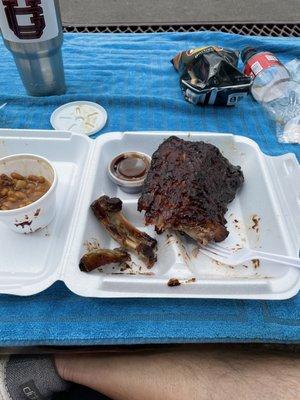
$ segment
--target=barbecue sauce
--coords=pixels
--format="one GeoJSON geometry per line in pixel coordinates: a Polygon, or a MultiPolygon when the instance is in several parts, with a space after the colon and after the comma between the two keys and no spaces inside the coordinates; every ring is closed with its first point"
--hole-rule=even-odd
{"type": "Polygon", "coordinates": [[[149,160],[141,154],[133,152],[128,153],[124,153],[115,159],[112,168],[114,174],[117,178],[128,181],[132,181],[139,180],[143,179],[146,175],[150,167],[149,160]]]}

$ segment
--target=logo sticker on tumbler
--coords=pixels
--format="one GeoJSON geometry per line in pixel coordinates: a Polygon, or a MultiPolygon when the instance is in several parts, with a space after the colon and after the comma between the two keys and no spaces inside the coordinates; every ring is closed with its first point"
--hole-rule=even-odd
{"type": "Polygon", "coordinates": [[[41,37],[43,33],[45,26],[45,21],[42,7],[39,6],[41,2],[40,0],[26,0],[26,7],[18,7],[18,0],[2,0],[3,4],[5,7],[5,12],[10,29],[12,30],[19,39],[37,39],[41,37]],[[28,15],[30,18],[31,25],[20,25],[18,22],[17,17],[22,15],[28,15]]]}
{"type": "Polygon", "coordinates": [[[0,0],[0,25],[4,39],[20,42],[35,41],[41,41],[48,40],[54,37],[58,34],[58,28],[54,0],[0,0]]]}

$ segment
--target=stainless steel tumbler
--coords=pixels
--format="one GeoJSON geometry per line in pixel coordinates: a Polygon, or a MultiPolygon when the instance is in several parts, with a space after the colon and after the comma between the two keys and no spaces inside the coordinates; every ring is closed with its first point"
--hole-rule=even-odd
{"type": "Polygon", "coordinates": [[[59,95],[66,92],[63,64],[61,49],[63,38],[58,0],[0,0],[0,26],[4,42],[6,46],[12,53],[21,78],[28,94],[34,96],[40,96],[59,95]]]}

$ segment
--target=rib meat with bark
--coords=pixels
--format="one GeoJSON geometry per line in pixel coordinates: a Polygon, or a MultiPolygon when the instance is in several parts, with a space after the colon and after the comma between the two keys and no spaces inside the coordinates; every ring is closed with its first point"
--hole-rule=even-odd
{"type": "Polygon", "coordinates": [[[81,258],[79,265],[80,270],[84,272],[90,272],[100,267],[113,263],[119,263],[132,260],[130,256],[127,252],[122,249],[116,249],[112,250],[106,249],[97,249],[86,254],[81,258]]]}
{"type": "Polygon", "coordinates": [[[157,259],[156,254],[157,241],[145,233],[140,231],[131,224],[124,216],[121,211],[122,209],[122,201],[118,198],[110,198],[107,196],[103,196],[92,203],[91,207],[96,217],[111,236],[116,241],[124,248],[135,252],[144,263],[150,268],[153,266],[157,259]]]}
{"type": "Polygon", "coordinates": [[[197,241],[200,245],[204,245],[211,241],[219,242],[225,239],[229,233],[225,227],[226,221],[224,216],[227,210],[227,206],[234,198],[238,189],[244,181],[243,174],[239,166],[233,166],[221,153],[217,147],[207,143],[186,141],[173,136],[162,143],[152,157],[152,162],[138,204],[138,211],[145,210],[145,218],[146,224],[153,224],[158,234],[169,228],[185,233],[197,241]]]}

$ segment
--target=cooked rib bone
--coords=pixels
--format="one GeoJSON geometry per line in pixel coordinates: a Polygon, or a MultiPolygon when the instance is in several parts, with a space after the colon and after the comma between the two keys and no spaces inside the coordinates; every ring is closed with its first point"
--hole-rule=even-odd
{"type": "Polygon", "coordinates": [[[155,225],[156,232],[160,233],[167,229],[172,229],[186,233],[200,244],[206,244],[211,241],[219,242],[227,238],[228,232],[225,226],[226,220],[224,216],[227,210],[227,206],[234,198],[238,189],[244,181],[243,174],[240,167],[232,165],[221,153],[218,148],[208,143],[187,141],[172,136],[162,143],[152,157],[151,166],[144,184],[142,194],[138,202],[138,211],[145,210],[145,223],[155,225]]]}
{"type": "Polygon", "coordinates": [[[139,257],[147,266],[150,269],[157,260],[156,251],[157,241],[145,233],[140,231],[136,228],[125,218],[121,212],[122,208],[122,201],[117,198],[110,198],[107,196],[103,196],[92,203],[91,207],[96,217],[111,236],[116,241],[124,248],[135,252],[139,257]]]}
{"type": "Polygon", "coordinates": [[[80,270],[84,272],[90,272],[98,268],[108,264],[115,263],[119,263],[132,260],[130,256],[127,252],[122,249],[117,249],[112,250],[106,249],[97,249],[86,254],[81,258],[79,266],[80,270]]]}

